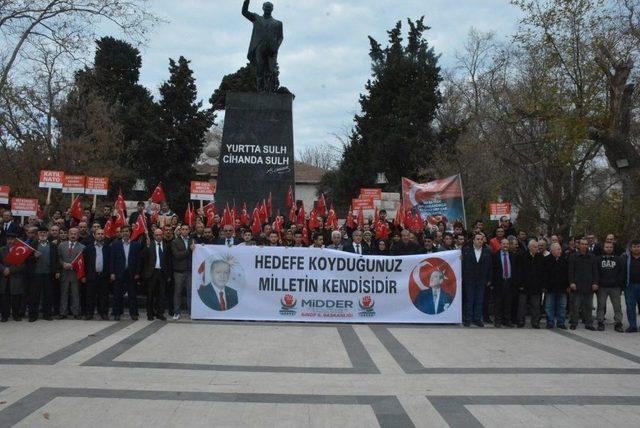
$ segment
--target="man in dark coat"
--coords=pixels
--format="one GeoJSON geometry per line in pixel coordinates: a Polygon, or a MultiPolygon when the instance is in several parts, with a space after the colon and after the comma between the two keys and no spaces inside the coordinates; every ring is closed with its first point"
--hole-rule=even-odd
{"type": "Polygon", "coordinates": [[[569,287],[568,270],[568,262],[559,243],[555,243],[551,245],[551,255],[545,258],[547,275],[547,279],[545,297],[545,309],[547,316],[547,328],[551,329],[557,326],[559,329],[567,329],[565,322],[567,299],[567,291],[569,287]]]}
{"type": "Polygon", "coordinates": [[[578,246],[578,252],[570,257],[569,262],[569,277],[571,292],[571,313],[570,326],[571,330],[576,330],[578,323],[581,311],[586,330],[594,330],[592,313],[593,307],[593,294],[598,290],[599,274],[597,260],[597,256],[589,252],[589,243],[587,239],[580,239],[578,246]]]}
{"type": "Polygon", "coordinates": [[[520,256],[518,267],[519,271],[517,276],[519,280],[518,315],[518,328],[524,327],[527,307],[529,308],[531,315],[531,324],[534,329],[539,329],[540,315],[541,296],[546,283],[545,259],[543,255],[538,252],[538,243],[534,238],[528,242],[528,251],[520,256]]]}
{"type": "Polygon", "coordinates": [[[493,255],[492,266],[493,275],[492,276],[492,283],[494,299],[494,322],[496,328],[504,327],[512,327],[511,320],[511,305],[515,288],[515,265],[514,261],[515,257],[509,250],[509,242],[506,238],[501,240],[501,249],[493,255]]]}
{"type": "Polygon", "coordinates": [[[52,310],[54,306],[54,297],[55,299],[54,287],[60,274],[60,269],[58,253],[58,247],[55,243],[51,243],[48,238],[49,230],[44,226],[40,226],[38,230],[38,240],[31,245],[36,250],[30,265],[32,270],[29,302],[29,321],[33,322],[37,320],[39,316],[39,309],[42,304],[42,310],[43,318],[48,321],[52,321],[52,310]]]}
{"type": "Polygon", "coordinates": [[[6,236],[6,245],[0,249],[0,278],[1,318],[1,322],[6,322],[11,314],[16,322],[23,319],[20,314],[26,278],[26,262],[17,266],[6,263],[5,259],[9,252],[18,235],[12,232],[7,232],[6,236]]]}
{"type": "Polygon", "coordinates": [[[400,241],[394,243],[391,248],[391,254],[395,256],[402,256],[420,254],[422,248],[416,243],[411,240],[411,234],[409,230],[405,229],[401,233],[401,237],[400,241]]]}
{"type": "Polygon", "coordinates": [[[84,248],[84,252],[86,275],[87,299],[85,320],[93,320],[95,311],[97,306],[97,311],[102,320],[108,320],[109,275],[109,271],[111,263],[111,247],[106,244],[103,229],[97,229],[94,233],[94,243],[84,248]]]}
{"type": "Polygon", "coordinates": [[[172,275],[172,265],[171,252],[169,247],[163,238],[163,233],[161,229],[154,230],[154,238],[148,247],[144,248],[141,254],[142,272],[146,285],[147,291],[147,317],[150,321],[156,318],[163,321],[167,321],[164,315],[164,298],[167,284],[171,281],[172,275]]]}
{"type": "Polygon", "coordinates": [[[484,246],[484,235],[480,233],[475,233],[473,240],[473,245],[469,247],[464,247],[462,251],[462,286],[465,291],[463,294],[463,322],[464,326],[469,327],[472,322],[479,327],[485,327],[482,321],[483,309],[483,300],[485,288],[491,285],[492,268],[491,255],[489,249],[484,246]]]}

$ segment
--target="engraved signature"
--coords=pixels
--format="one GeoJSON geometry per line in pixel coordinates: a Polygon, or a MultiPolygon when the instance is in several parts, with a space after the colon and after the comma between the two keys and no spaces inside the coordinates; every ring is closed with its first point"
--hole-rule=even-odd
{"type": "Polygon", "coordinates": [[[291,172],[291,168],[288,166],[284,167],[276,168],[271,168],[266,171],[267,176],[268,175],[283,175],[291,172]]]}

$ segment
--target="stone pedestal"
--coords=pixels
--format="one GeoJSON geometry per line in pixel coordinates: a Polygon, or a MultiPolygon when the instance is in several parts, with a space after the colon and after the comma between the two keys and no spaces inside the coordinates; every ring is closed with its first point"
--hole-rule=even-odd
{"type": "Polygon", "coordinates": [[[283,215],[287,216],[286,197],[289,187],[295,187],[292,111],[293,96],[289,94],[229,93],[226,98],[226,109],[222,142],[220,154],[216,201],[220,214],[226,204],[240,206],[246,201],[250,214],[256,204],[272,195],[273,215],[279,210],[283,215]]]}

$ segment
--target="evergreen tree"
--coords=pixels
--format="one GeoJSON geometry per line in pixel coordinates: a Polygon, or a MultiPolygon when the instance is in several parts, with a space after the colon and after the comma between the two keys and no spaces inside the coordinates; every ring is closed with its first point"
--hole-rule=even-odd
{"type": "Polygon", "coordinates": [[[154,161],[150,163],[150,178],[153,182],[162,181],[171,206],[177,209],[184,208],[189,200],[189,189],[190,181],[195,178],[194,164],[201,152],[205,141],[205,133],[213,125],[215,116],[212,110],[202,108],[202,101],[197,101],[197,89],[193,73],[189,66],[189,61],[181,56],[177,63],[171,58],[169,69],[170,77],[160,88],[160,119],[162,123],[162,146],[157,148],[155,152],[154,161]]]}
{"type": "Polygon", "coordinates": [[[336,172],[328,174],[323,180],[322,186],[338,204],[345,204],[358,194],[360,188],[375,185],[376,173],[385,172],[391,188],[399,191],[402,177],[416,178],[422,168],[427,167],[438,138],[432,125],[441,97],[438,87],[441,80],[438,57],[423,36],[428,29],[423,17],[416,21],[408,20],[409,29],[406,47],[403,43],[401,21],[389,33],[389,45],[384,48],[374,39],[370,37],[370,56],[372,60],[372,77],[365,86],[366,93],[360,96],[361,113],[355,116],[355,127],[345,148],[343,158],[336,172]]]}

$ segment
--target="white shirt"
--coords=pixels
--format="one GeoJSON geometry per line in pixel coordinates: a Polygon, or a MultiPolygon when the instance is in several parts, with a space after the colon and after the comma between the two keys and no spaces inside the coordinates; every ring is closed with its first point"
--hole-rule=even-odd
{"type": "Polygon", "coordinates": [[[475,252],[476,261],[479,262],[482,254],[482,248],[478,249],[477,250],[474,246],[474,254],[475,252]]]}
{"type": "Polygon", "coordinates": [[[123,241],[123,247],[125,258],[125,269],[128,268],[128,262],[130,246],[130,241],[128,242],[123,241]]]}
{"type": "Polygon", "coordinates": [[[95,267],[96,273],[102,273],[104,269],[103,254],[103,245],[101,244],[96,243],[95,246],[96,254],[95,267]]]}
{"type": "Polygon", "coordinates": [[[441,293],[439,292],[441,291],[439,287],[432,287],[432,293],[434,305],[434,309],[437,314],[438,309],[438,305],[439,299],[441,293]]]}
{"type": "Polygon", "coordinates": [[[161,259],[160,250],[165,251],[161,242],[159,243],[155,240],[154,243],[156,250],[156,258],[155,269],[161,269],[161,259]]]}

